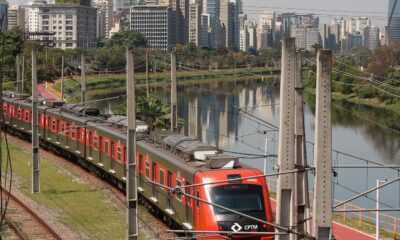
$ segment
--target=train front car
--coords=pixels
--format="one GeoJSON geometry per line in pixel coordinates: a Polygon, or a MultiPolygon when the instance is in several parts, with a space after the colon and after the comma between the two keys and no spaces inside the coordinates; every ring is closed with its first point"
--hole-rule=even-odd
{"type": "Polygon", "coordinates": [[[228,232],[232,232],[232,238],[237,239],[256,239],[269,240],[274,239],[274,235],[266,235],[261,233],[266,232],[274,232],[274,228],[267,224],[247,217],[239,215],[229,210],[233,210],[263,221],[272,223],[273,219],[267,186],[264,177],[246,179],[248,177],[262,175],[261,171],[249,168],[234,168],[230,169],[223,169],[198,172],[195,176],[195,183],[210,183],[196,188],[195,191],[198,197],[207,202],[196,201],[195,218],[195,229],[199,231],[198,235],[214,232],[223,232],[222,236],[214,235],[203,239],[226,239],[228,232]],[[228,209],[223,209],[215,205],[223,206],[228,209]],[[220,183],[212,184],[219,181],[220,183]],[[238,180],[240,177],[244,179],[238,180]],[[228,182],[220,182],[228,180],[228,182]]]}

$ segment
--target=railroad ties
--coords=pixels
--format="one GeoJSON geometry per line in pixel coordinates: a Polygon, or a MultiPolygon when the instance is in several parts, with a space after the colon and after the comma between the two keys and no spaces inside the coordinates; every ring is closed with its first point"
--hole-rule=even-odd
{"type": "MultiPolygon", "coordinates": [[[[5,220],[5,224],[9,226],[1,235],[7,239],[15,240],[13,239],[30,240],[61,240],[62,238],[43,220],[27,206],[11,194],[8,206],[5,220]]],[[[8,195],[8,192],[4,189],[1,190],[8,195]]]]}

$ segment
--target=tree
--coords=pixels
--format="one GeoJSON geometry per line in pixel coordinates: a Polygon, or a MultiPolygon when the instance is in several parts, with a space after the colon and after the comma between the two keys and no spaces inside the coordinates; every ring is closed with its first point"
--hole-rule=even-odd
{"type": "Polygon", "coordinates": [[[122,32],[119,32],[113,35],[110,40],[106,40],[105,45],[107,47],[116,46],[114,45],[120,46],[134,48],[144,48],[148,46],[148,42],[143,33],[136,31],[126,31],[122,32]]]}

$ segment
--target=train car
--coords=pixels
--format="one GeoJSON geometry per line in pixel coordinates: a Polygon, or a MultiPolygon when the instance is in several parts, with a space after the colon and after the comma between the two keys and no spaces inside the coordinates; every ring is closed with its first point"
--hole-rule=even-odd
{"type": "MultiPolygon", "coordinates": [[[[262,174],[262,172],[241,163],[238,158],[229,155],[213,147],[193,139],[167,131],[149,132],[146,123],[137,121],[138,140],[137,145],[137,169],[138,191],[141,199],[145,200],[147,206],[160,214],[171,225],[175,224],[186,230],[225,232],[231,232],[233,238],[256,239],[275,239],[272,235],[253,234],[259,232],[274,232],[273,227],[239,215],[221,208],[217,205],[225,207],[267,222],[273,222],[272,214],[267,186],[264,178],[247,178],[262,174]],[[245,234],[252,231],[253,235],[245,234]],[[235,235],[238,231],[242,234],[235,235]]],[[[123,116],[111,116],[101,115],[97,109],[74,105],[66,105],[62,103],[45,99],[40,99],[39,110],[39,129],[41,144],[70,159],[75,159],[84,166],[95,171],[121,188],[125,186],[126,133],[127,119],[123,116]]],[[[5,124],[10,131],[24,137],[29,138],[31,133],[31,102],[28,96],[6,91],[3,98],[3,111],[5,124]]],[[[217,236],[207,237],[201,239],[225,239],[217,236]]]]}

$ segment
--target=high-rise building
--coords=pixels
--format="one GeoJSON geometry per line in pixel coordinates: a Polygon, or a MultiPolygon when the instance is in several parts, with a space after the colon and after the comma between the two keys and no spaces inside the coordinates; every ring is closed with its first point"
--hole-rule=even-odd
{"type": "Polygon", "coordinates": [[[313,46],[316,44],[321,44],[320,39],[320,33],[318,28],[317,27],[309,26],[302,26],[300,27],[296,27],[292,28],[292,37],[296,38],[296,47],[301,49],[312,50],[313,50],[313,46]]]}
{"type": "Polygon", "coordinates": [[[247,21],[247,26],[249,37],[249,49],[251,49],[256,50],[257,46],[257,23],[254,21],[247,21]]]}
{"type": "Polygon", "coordinates": [[[188,42],[189,40],[189,0],[159,0],[159,5],[163,6],[167,6],[171,7],[172,13],[172,21],[173,37],[173,41],[176,45],[176,43],[184,44],[188,42]]]}
{"type": "Polygon", "coordinates": [[[97,30],[97,9],[92,7],[79,5],[72,5],[51,4],[47,5],[38,6],[39,11],[38,16],[38,31],[43,32],[53,32],[52,40],[55,47],[64,49],[81,48],[95,48],[97,45],[97,40],[96,36],[97,30]]]}
{"type": "Polygon", "coordinates": [[[367,49],[373,50],[379,47],[380,44],[379,29],[377,26],[369,26],[365,28],[364,29],[364,38],[363,36],[364,43],[364,47],[369,48],[367,49]]]}
{"type": "Polygon", "coordinates": [[[3,34],[6,30],[7,32],[8,20],[8,4],[6,0],[0,0],[0,21],[1,31],[3,34]]]}
{"type": "Polygon", "coordinates": [[[359,32],[362,34],[364,30],[366,27],[371,25],[371,22],[369,18],[367,17],[352,17],[351,20],[351,27],[349,31],[349,32],[353,33],[355,32],[359,32]]]}
{"type": "Polygon", "coordinates": [[[8,10],[8,29],[11,29],[15,27],[19,27],[21,30],[25,31],[25,9],[21,7],[23,6],[17,5],[10,5],[9,9],[8,10]]]}
{"type": "Polygon", "coordinates": [[[143,33],[147,40],[148,44],[151,49],[170,50],[173,44],[172,14],[172,10],[169,6],[153,5],[138,5],[131,7],[131,30],[134,30],[143,33]]]}
{"type": "Polygon", "coordinates": [[[92,0],[92,6],[98,8],[98,20],[102,22],[98,22],[98,37],[103,38],[109,38],[110,36],[109,32],[110,32],[112,25],[113,4],[113,0],[92,0]]]}
{"type": "Polygon", "coordinates": [[[400,1],[396,0],[389,0],[388,22],[388,34],[387,39],[389,44],[396,43],[400,43],[400,1]]]}
{"type": "Polygon", "coordinates": [[[26,27],[27,31],[32,33],[35,32],[39,32],[39,11],[40,7],[47,5],[47,2],[44,0],[34,0],[36,1],[32,2],[27,6],[25,6],[26,11],[27,15],[26,27]]]}
{"type": "Polygon", "coordinates": [[[197,47],[201,45],[201,23],[202,5],[202,1],[200,0],[190,0],[189,5],[189,41],[190,43],[194,43],[197,47]]]}
{"type": "Polygon", "coordinates": [[[210,15],[208,14],[202,14],[201,17],[201,39],[200,46],[205,47],[209,47],[209,49],[212,45],[211,32],[212,31],[211,28],[210,15]]]}
{"type": "Polygon", "coordinates": [[[243,29],[240,30],[240,50],[245,52],[249,51],[249,34],[248,29],[246,24],[243,29]]]}

